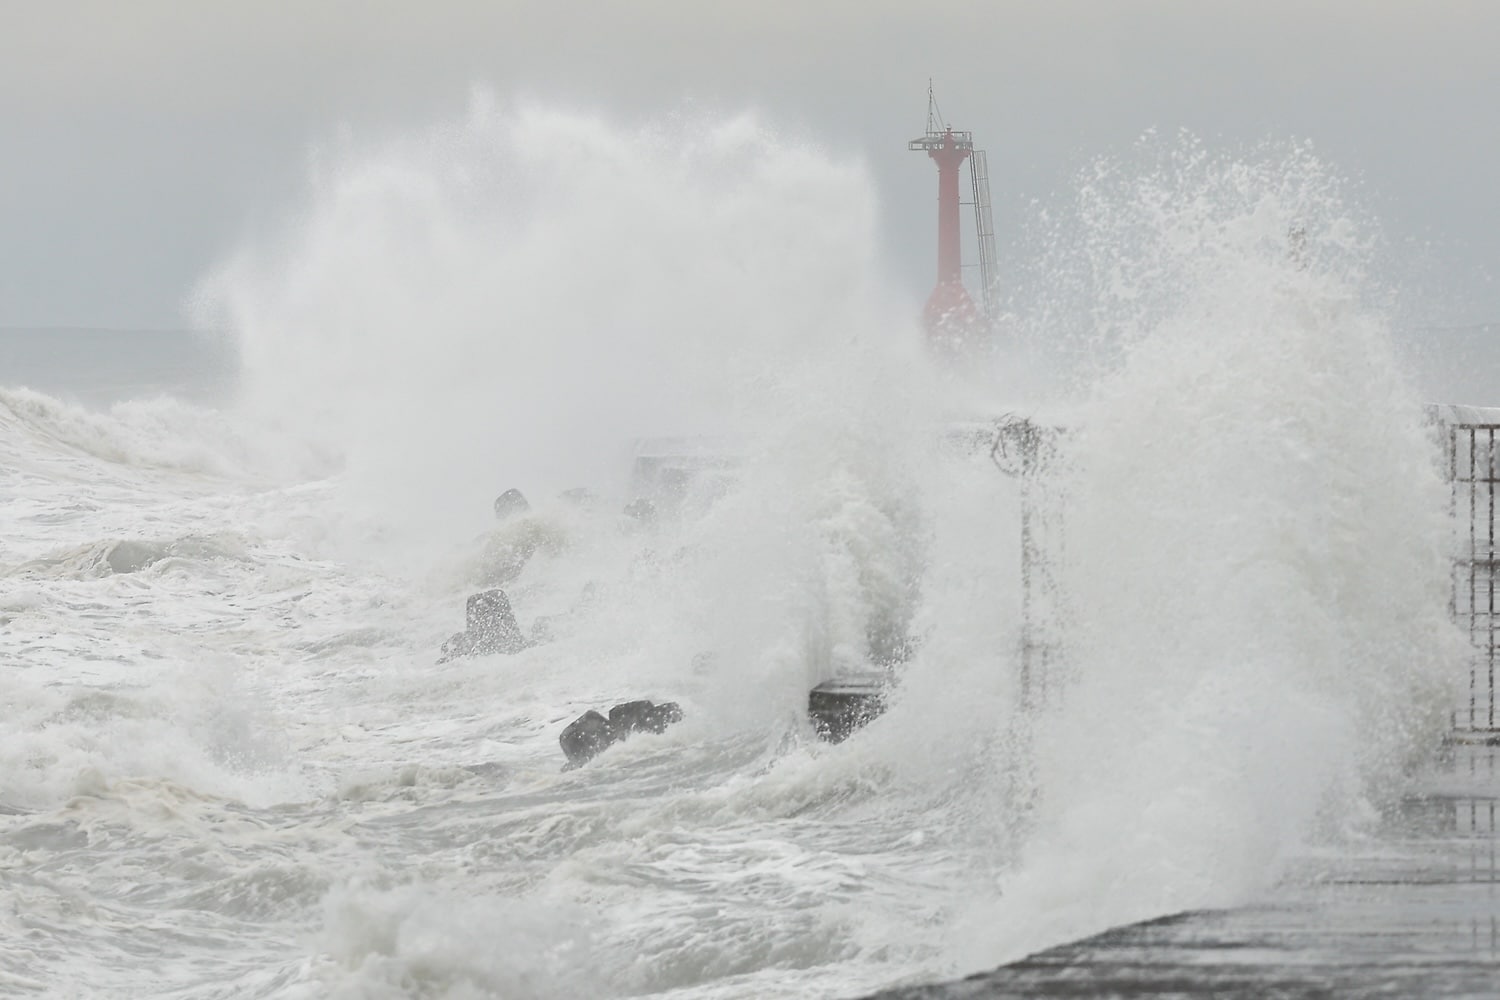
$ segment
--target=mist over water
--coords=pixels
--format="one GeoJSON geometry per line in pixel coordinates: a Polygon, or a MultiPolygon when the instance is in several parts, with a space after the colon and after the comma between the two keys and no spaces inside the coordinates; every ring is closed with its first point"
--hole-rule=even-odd
{"type": "Polygon", "coordinates": [[[1053,206],[997,349],[947,367],[923,353],[917,304],[892,291],[876,247],[876,192],[860,164],[780,135],[752,117],[667,119],[642,126],[480,98],[462,118],[378,143],[342,142],[319,152],[306,201],[205,279],[199,305],[239,352],[241,405],[218,414],[167,401],[88,414],[36,393],[4,392],[0,421],[25,530],[2,547],[8,700],[22,723],[0,738],[1,861],[30,851],[34,874],[2,891],[57,916],[25,952],[0,945],[6,974],[43,983],[71,966],[99,989],[143,990],[131,920],[195,928],[167,975],[184,995],[397,997],[660,995],[707,997],[841,995],[970,971],[1127,920],[1254,899],[1307,844],[1359,833],[1444,725],[1456,641],[1446,621],[1444,483],[1367,264],[1377,230],[1348,203],[1335,173],[1300,146],[1223,157],[1189,137],[1157,139],[1089,171],[1072,206],[1053,206]],[[1042,485],[1054,588],[1042,605],[1055,652],[1036,705],[1021,701],[1018,488],[979,450],[941,444],[943,427],[1013,410],[1059,429],[1042,485]],[[734,468],[696,481],[654,527],[622,518],[632,440],[646,435],[714,436],[734,468]],[[819,744],[804,717],[808,686],[888,657],[894,635],[907,649],[889,711],[843,745],[819,744]],[[639,696],[680,701],[685,721],[562,774],[556,734],[581,712],[639,696]],[[501,578],[526,629],[545,621],[551,640],[517,654],[435,662],[468,594],[501,578]],[[97,939],[64,933],[68,898],[82,886],[102,913],[97,939]],[[511,485],[533,498],[531,512],[497,525],[489,502],[511,485]],[[502,556],[525,537],[538,551],[510,577],[502,556]],[[593,504],[557,496],[575,485],[597,490],[593,504]],[[109,486],[80,504],[79,482],[109,486]]]}
{"type": "Polygon", "coordinates": [[[534,106],[499,105],[481,95],[464,118],[367,146],[350,140],[320,151],[308,200],[280,231],[248,247],[205,284],[199,295],[205,317],[234,331],[248,404],[315,438],[343,460],[349,481],[423,521],[472,523],[473,499],[511,485],[553,492],[582,484],[618,489],[633,437],[735,432],[762,425],[769,414],[804,405],[792,387],[799,371],[816,372],[803,387],[827,407],[875,391],[880,369],[921,363],[910,305],[886,293],[876,264],[876,214],[872,183],[861,164],[781,140],[756,118],[672,118],[633,127],[534,106]],[[861,378],[827,379],[833,368],[861,378]]]}

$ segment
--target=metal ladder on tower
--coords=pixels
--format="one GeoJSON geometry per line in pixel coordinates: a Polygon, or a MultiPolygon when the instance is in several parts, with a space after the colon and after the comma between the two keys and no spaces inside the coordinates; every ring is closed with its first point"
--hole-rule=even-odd
{"type": "Polygon", "coordinates": [[[986,152],[982,150],[974,150],[969,158],[975,217],[983,311],[987,320],[992,323],[996,320],[999,307],[997,283],[995,237],[992,216],[986,152]]]}

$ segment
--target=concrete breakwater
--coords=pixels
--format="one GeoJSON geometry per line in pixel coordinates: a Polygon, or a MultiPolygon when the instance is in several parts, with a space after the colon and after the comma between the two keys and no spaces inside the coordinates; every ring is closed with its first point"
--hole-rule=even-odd
{"type": "Polygon", "coordinates": [[[1348,996],[1465,997],[1494,995],[1500,979],[1500,832],[1497,826],[1497,798],[1500,794],[1500,750],[1489,746],[1453,745],[1413,786],[1387,820],[1380,835],[1333,855],[1323,852],[1300,859],[1280,885],[1250,906],[1228,910],[1186,912],[1124,927],[1045,951],[960,981],[896,989],[876,994],[871,1000],[997,1000],[1025,997],[1137,996],[1294,997],[1348,996]]]}

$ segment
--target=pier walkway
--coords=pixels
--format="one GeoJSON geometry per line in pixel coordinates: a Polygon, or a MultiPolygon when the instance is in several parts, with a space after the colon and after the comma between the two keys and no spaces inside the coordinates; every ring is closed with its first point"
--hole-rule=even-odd
{"type": "Polygon", "coordinates": [[[1451,756],[1420,783],[1382,837],[1345,853],[1309,859],[1258,904],[1239,909],[1185,913],[1115,929],[955,982],[897,989],[876,994],[879,1000],[993,1000],[1000,998],[1162,997],[1293,998],[1311,997],[1500,998],[1500,870],[1497,866],[1497,796],[1500,792],[1500,751],[1492,747],[1456,746],[1451,756]]]}

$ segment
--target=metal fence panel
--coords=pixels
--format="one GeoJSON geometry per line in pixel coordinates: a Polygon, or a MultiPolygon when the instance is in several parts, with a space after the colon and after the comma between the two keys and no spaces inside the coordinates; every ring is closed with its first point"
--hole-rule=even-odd
{"type": "Polygon", "coordinates": [[[1459,736],[1493,738],[1500,733],[1497,729],[1496,706],[1497,601],[1496,490],[1500,482],[1500,464],[1497,460],[1497,445],[1500,441],[1500,423],[1454,423],[1447,426],[1448,473],[1451,485],[1451,508],[1454,532],[1451,609],[1455,623],[1466,630],[1473,650],[1469,659],[1466,699],[1453,713],[1453,727],[1459,736]]]}

